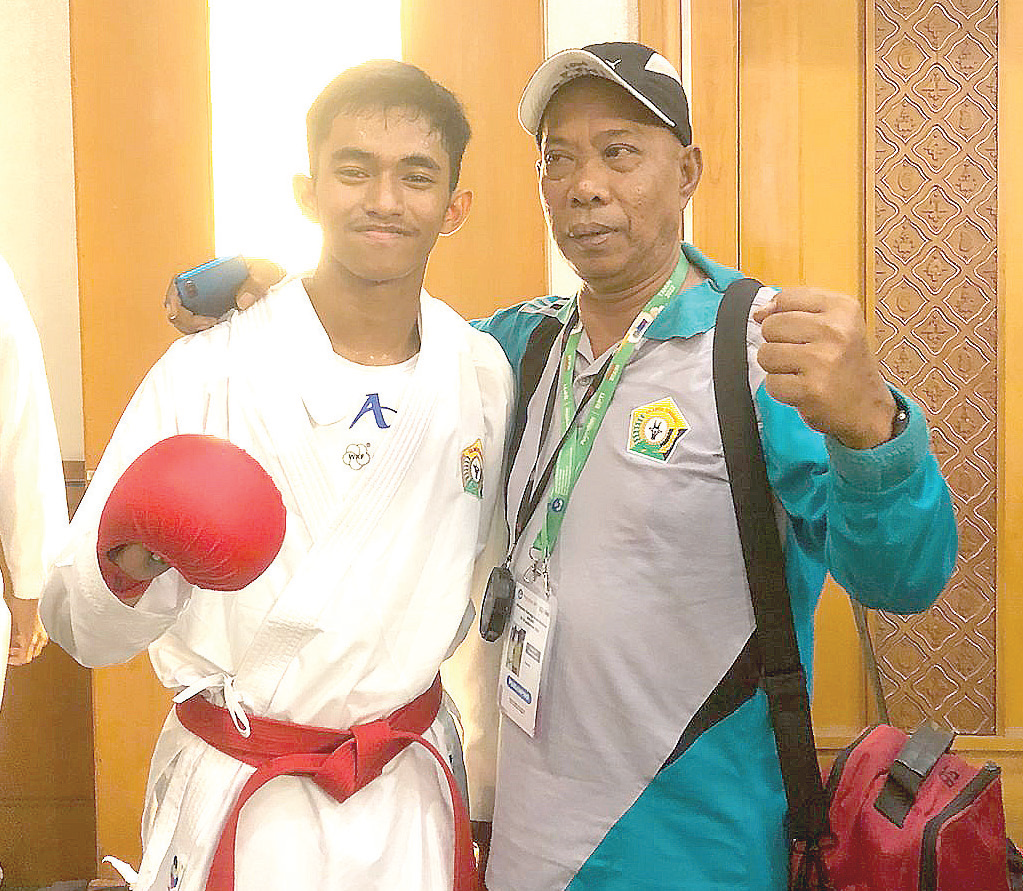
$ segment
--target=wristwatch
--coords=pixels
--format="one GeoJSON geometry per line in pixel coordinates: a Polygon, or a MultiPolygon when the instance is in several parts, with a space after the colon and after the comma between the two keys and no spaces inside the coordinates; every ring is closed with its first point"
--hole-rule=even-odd
{"type": "Polygon", "coordinates": [[[889,441],[893,440],[905,431],[908,426],[909,420],[909,408],[899,394],[892,393],[896,404],[896,410],[893,417],[890,437],[889,441]]]}

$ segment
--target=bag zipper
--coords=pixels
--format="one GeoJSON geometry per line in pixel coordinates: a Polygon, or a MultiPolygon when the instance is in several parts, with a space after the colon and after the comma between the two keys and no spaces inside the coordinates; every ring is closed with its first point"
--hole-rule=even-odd
{"type": "Polygon", "coordinates": [[[831,804],[847,762],[851,756],[853,752],[876,727],[868,727],[837,756],[831,767],[824,790],[826,806],[830,811],[831,804]]]}
{"type": "Polygon", "coordinates": [[[961,792],[956,795],[939,813],[928,821],[922,834],[919,890],[924,891],[937,891],[937,861],[936,842],[938,833],[946,821],[955,814],[965,809],[975,801],[992,782],[1000,776],[1001,769],[992,762],[988,762],[961,792]]]}

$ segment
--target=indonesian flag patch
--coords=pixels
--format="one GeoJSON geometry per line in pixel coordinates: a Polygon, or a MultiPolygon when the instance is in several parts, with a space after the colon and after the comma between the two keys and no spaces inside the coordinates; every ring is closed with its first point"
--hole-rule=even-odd
{"type": "Polygon", "coordinates": [[[675,402],[670,396],[638,407],[631,412],[628,450],[635,454],[662,462],[666,461],[679,440],[690,427],[675,402]]]}
{"type": "Polygon", "coordinates": [[[484,462],[482,441],[478,438],[475,443],[462,450],[460,464],[461,474],[464,491],[479,498],[483,498],[483,484],[484,462]]]}

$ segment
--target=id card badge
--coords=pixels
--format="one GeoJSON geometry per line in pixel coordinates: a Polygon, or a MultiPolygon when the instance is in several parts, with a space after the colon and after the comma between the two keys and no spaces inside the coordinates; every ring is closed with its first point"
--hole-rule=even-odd
{"type": "Polygon", "coordinates": [[[556,616],[556,598],[532,586],[520,585],[516,589],[501,666],[499,702],[504,714],[531,737],[535,737],[537,722],[537,711],[545,659],[556,616]]]}

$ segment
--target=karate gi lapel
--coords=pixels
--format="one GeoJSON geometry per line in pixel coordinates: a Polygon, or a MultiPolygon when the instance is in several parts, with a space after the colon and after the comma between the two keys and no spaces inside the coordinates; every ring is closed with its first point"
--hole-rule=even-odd
{"type": "MultiPolygon", "coordinates": [[[[289,663],[319,630],[317,619],[325,605],[392,504],[421,449],[440,394],[458,392],[459,355],[446,333],[454,313],[424,294],[420,315],[421,348],[413,375],[389,435],[377,457],[360,474],[342,503],[334,494],[322,456],[313,447],[308,433],[310,422],[301,399],[292,392],[259,403],[261,419],[253,417],[251,426],[262,434],[267,453],[275,455],[289,483],[298,508],[314,536],[314,545],[259,627],[236,673],[235,682],[250,709],[259,714],[267,709],[289,663]]],[[[273,373],[258,375],[254,395],[294,385],[294,377],[276,377],[273,373]]],[[[299,373],[315,372],[310,368],[300,368],[299,373]]]]}

